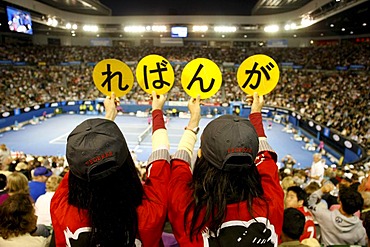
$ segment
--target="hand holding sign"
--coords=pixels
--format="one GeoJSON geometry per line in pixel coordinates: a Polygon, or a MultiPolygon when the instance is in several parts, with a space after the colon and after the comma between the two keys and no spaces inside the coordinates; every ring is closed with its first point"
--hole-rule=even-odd
{"type": "Polygon", "coordinates": [[[119,60],[115,59],[105,59],[96,64],[93,71],[93,77],[94,83],[97,88],[101,92],[105,95],[110,97],[113,91],[118,98],[128,93],[132,88],[134,79],[133,74],[130,68],[126,64],[119,60]]]}
{"type": "Polygon", "coordinates": [[[205,99],[210,97],[214,95],[220,88],[222,83],[222,75],[220,70],[218,66],[212,61],[208,59],[204,58],[197,58],[188,63],[183,70],[181,77],[182,86],[186,93],[193,98],[197,98],[199,94],[201,99],[205,99]]]}
{"type": "Polygon", "coordinates": [[[116,98],[115,93],[111,93],[111,96],[107,96],[105,100],[104,99],[104,103],[105,111],[106,111],[105,118],[110,120],[113,121],[114,121],[118,113],[117,108],[117,107],[119,104],[120,103],[118,99],[116,98]]]}
{"type": "Polygon", "coordinates": [[[249,95],[253,95],[254,92],[256,92],[260,95],[264,95],[272,91],[276,86],[279,80],[280,72],[278,66],[274,60],[270,57],[262,54],[258,54],[250,57],[243,61],[239,68],[237,72],[237,77],[238,83],[240,87],[243,91],[249,95]]]}
{"type": "Polygon", "coordinates": [[[148,55],[140,60],[137,66],[136,71],[136,76],[138,83],[143,90],[149,94],[150,94],[154,91],[159,95],[167,93],[172,87],[174,83],[174,71],[171,65],[168,60],[167,60],[161,56],[157,55],[148,55]]]}

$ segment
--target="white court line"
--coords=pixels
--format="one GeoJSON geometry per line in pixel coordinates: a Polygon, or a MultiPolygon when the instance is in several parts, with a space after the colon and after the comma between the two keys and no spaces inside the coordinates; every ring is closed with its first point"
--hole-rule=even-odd
{"type": "MultiPolygon", "coordinates": [[[[66,144],[66,142],[67,138],[70,133],[71,132],[68,132],[49,141],[49,144],[66,144]]],[[[122,131],[124,136],[137,136],[141,133],[143,132],[130,132],[126,133],[121,130],[122,131]]]]}
{"type": "Polygon", "coordinates": [[[59,142],[60,143],[56,143],[57,144],[62,144],[62,143],[61,143],[58,141],[63,140],[63,142],[64,145],[65,141],[64,140],[66,140],[66,137],[71,133],[67,133],[65,134],[64,134],[51,140],[50,142],[49,140],[49,144],[55,144],[55,143],[55,142],[59,142]]]}

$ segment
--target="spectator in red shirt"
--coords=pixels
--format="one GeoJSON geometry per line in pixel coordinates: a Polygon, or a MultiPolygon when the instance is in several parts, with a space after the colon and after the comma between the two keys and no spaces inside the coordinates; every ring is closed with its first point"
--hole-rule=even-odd
{"type": "Polygon", "coordinates": [[[164,124],[162,110],[165,100],[164,95],[158,96],[153,92],[153,151],[148,161],[148,175],[144,185],[142,185],[138,175],[124,136],[118,127],[113,121],[117,114],[116,106],[117,102],[114,96],[108,97],[104,102],[106,113],[105,119],[94,118],[86,120],[76,127],[68,136],[66,155],[70,169],[59,185],[52,199],[50,207],[54,237],[51,246],[64,247],[76,244],[82,247],[99,246],[103,247],[118,246],[124,247],[143,246],[158,247],[163,245],[161,238],[166,218],[168,181],[170,176],[168,136],[164,124]]]}
{"type": "Polygon", "coordinates": [[[295,208],[299,210],[305,217],[305,223],[303,232],[300,237],[299,240],[301,241],[308,238],[316,238],[316,230],[312,215],[306,206],[307,204],[307,198],[308,198],[307,194],[303,189],[298,186],[292,186],[287,189],[287,193],[285,199],[285,208],[295,208]]]}
{"type": "Polygon", "coordinates": [[[171,177],[169,187],[169,199],[168,214],[174,234],[180,246],[251,246],[255,244],[263,246],[276,246],[282,229],[284,207],[283,202],[283,192],[279,183],[278,168],[276,164],[276,155],[268,143],[263,128],[261,111],[263,104],[263,96],[258,96],[257,92],[253,97],[253,101],[249,120],[240,116],[225,115],[211,121],[204,130],[201,137],[201,147],[192,173],[190,167],[190,162],[194,145],[196,141],[197,128],[200,118],[200,109],[198,99],[188,104],[191,115],[189,122],[180,142],[178,149],[171,161],[171,177]]]}

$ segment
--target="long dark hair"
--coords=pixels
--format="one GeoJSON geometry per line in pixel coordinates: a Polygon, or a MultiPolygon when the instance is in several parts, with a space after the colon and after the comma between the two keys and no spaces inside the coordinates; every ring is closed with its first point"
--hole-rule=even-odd
{"type": "Polygon", "coordinates": [[[117,171],[102,179],[92,182],[87,182],[82,180],[75,176],[70,171],[69,180],[69,196],[68,200],[70,204],[82,209],[87,209],[92,227],[90,241],[90,246],[99,246],[103,247],[116,246],[134,246],[135,238],[138,232],[138,217],[135,209],[142,203],[143,191],[142,185],[136,171],[134,163],[130,155],[124,164],[117,171]]]}
{"type": "Polygon", "coordinates": [[[194,192],[193,197],[185,212],[185,229],[187,228],[186,223],[191,212],[193,211],[190,226],[190,240],[192,241],[194,236],[202,232],[206,226],[210,232],[217,236],[217,230],[221,227],[227,213],[227,204],[236,203],[245,201],[245,205],[250,215],[254,218],[253,209],[253,202],[256,197],[262,199],[266,207],[269,205],[263,195],[264,194],[261,182],[261,178],[254,164],[240,170],[234,171],[222,171],[212,165],[202,157],[198,157],[194,166],[192,182],[189,185],[194,192]],[[205,214],[199,222],[199,218],[202,210],[205,210],[205,214]]]}

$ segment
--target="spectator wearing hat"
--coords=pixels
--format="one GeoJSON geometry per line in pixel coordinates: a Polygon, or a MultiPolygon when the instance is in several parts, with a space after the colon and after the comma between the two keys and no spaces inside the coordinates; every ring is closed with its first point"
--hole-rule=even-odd
{"type": "Polygon", "coordinates": [[[341,188],[339,192],[339,198],[340,208],[332,211],[322,208],[318,208],[316,203],[319,197],[320,199],[324,193],[328,193],[334,189],[334,185],[331,183],[325,183],[320,189],[311,194],[308,201],[309,208],[311,211],[320,227],[321,233],[321,242],[324,246],[331,245],[347,244],[352,245],[366,245],[366,233],[361,221],[358,217],[354,215],[355,212],[362,209],[364,201],[360,193],[359,192],[349,188],[341,188]]]}
{"type": "Polygon", "coordinates": [[[170,167],[169,144],[167,132],[165,128],[162,110],[165,100],[165,95],[158,96],[153,92],[152,106],[153,110],[153,124],[152,145],[153,151],[148,161],[148,174],[144,185],[142,185],[137,172],[124,136],[114,121],[117,115],[116,107],[118,103],[113,95],[105,99],[104,104],[106,111],[105,119],[94,118],[86,120],[77,126],[69,135],[67,141],[66,156],[70,169],[65,175],[58,187],[51,201],[51,214],[54,237],[52,246],[62,247],[69,246],[73,243],[79,246],[142,246],[156,247],[163,246],[161,238],[166,218],[168,184],[170,173],[170,167]]]}
{"type": "Polygon", "coordinates": [[[49,246],[50,239],[40,236],[31,236],[32,232],[36,231],[36,223],[37,219],[34,208],[32,200],[28,193],[19,193],[13,195],[7,199],[4,203],[0,205],[0,246],[13,247],[25,246],[32,247],[44,247],[49,246]]]}
{"type": "MultiPolygon", "coordinates": [[[[298,186],[292,186],[287,189],[287,193],[285,199],[285,208],[294,208],[298,210],[304,215],[305,219],[304,229],[299,239],[301,242],[303,239],[310,238],[316,238],[316,230],[312,215],[311,213],[306,206],[307,204],[307,194],[303,189],[298,186]]],[[[285,223],[285,219],[284,217],[284,221],[285,223]]]]}
{"type": "Polygon", "coordinates": [[[29,184],[30,194],[35,203],[36,201],[40,195],[42,195],[46,193],[46,182],[47,178],[51,176],[53,174],[52,171],[43,166],[38,166],[40,167],[36,167],[33,171],[32,177],[32,181],[29,181],[29,184]]]}
{"type": "Polygon", "coordinates": [[[3,193],[0,197],[0,205],[7,199],[11,196],[17,194],[21,193],[25,194],[29,194],[29,188],[28,181],[27,177],[23,174],[18,172],[13,172],[7,177],[7,181],[5,193],[3,193]]]}
{"type": "Polygon", "coordinates": [[[30,181],[31,179],[31,174],[27,164],[25,162],[21,161],[22,162],[18,162],[15,168],[15,171],[23,173],[30,181]]]}
{"type": "Polygon", "coordinates": [[[302,234],[303,234],[305,225],[305,216],[298,209],[294,208],[286,208],[284,211],[284,217],[281,237],[282,241],[282,243],[278,246],[281,247],[295,246],[298,247],[307,247],[307,245],[301,244],[299,239],[302,234]]]}
{"type": "Polygon", "coordinates": [[[190,167],[190,162],[196,138],[200,116],[199,100],[190,101],[188,106],[191,116],[180,142],[178,148],[171,161],[171,177],[169,187],[169,197],[168,216],[172,226],[173,232],[180,246],[252,246],[253,241],[258,241],[258,244],[277,245],[282,228],[284,205],[283,199],[284,195],[279,183],[278,168],[276,164],[277,156],[268,143],[263,128],[261,111],[263,104],[263,97],[255,93],[253,97],[253,101],[249,120],[240,116],[224,115],[211,121],[204,130],[201,137],[201,145],[192,173],[190,167]]]}

